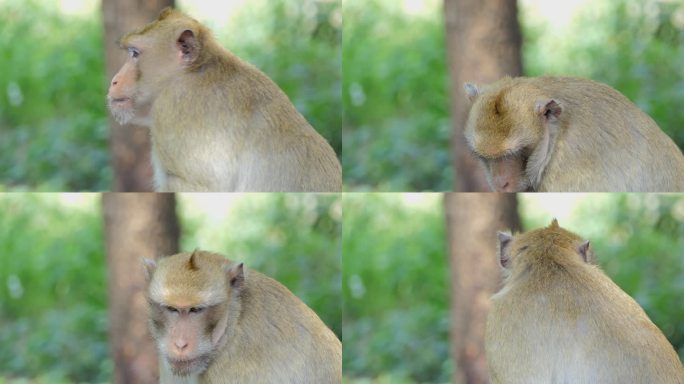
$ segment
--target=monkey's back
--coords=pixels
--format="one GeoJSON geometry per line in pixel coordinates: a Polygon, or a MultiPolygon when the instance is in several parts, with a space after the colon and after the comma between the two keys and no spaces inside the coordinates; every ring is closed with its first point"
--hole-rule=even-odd
{"type": "Polygon", "coordinates": [[[279,282],[255,271],[248,270],[244,300],[244,311],[241,315],[238,325],[239,329],[227,343],[226,350],[202,376],[201,382],[215,384],[286,383],[337,384],[341,383],[342,367],[341,343],[334,333],[324,324],[317,314],[279,282]],[[228,377],[224,372],[233,372],[228,377]]]}
{"type": "Polygon", "coordinates": [[[155,119],[152,136],[159,157],[173,175],[185,175],[172,190],[218,191],[253,191],[264,192],[287,191],[341,191],[341,165],[332,147],[306,120],[277,85],[258,69],[222,48],[216,46],[216,59],[208,64],[205,69],[187,73],[165,87],[154,103],[155,119]],[[159,134],[170,127],[176,127],[179,123],[185,127],[179,132],[159,134]],[[200,145],[188,146],[199,141],[200,145]],[[185,159],[178,159],[180,153],[185,159]]]}
{"type": "Polygon", "coordinates": [[[563,128],[559,134],[553,160],[549,163],[539,188],[540,192],[550,191],[547,187],[553,185],[555,191],[638,191],[647,192],[684,191],[684,157],[680,150],[652,119],[618,91],[604,84],[585,79],[566,77],[540,77],[520,80],[539,89],[540,93],[559,102],[563,110],[559,119],[563,128]],[[588,173],[601,175],[601,179],[584,177],[588,173]],[[576,164],[575,169],[563,168],[564,164],[576,164]],[[568,173],[576,175],[568,178],[568,173]]]}
{"type": "Polygon", "coordinates": [[[684,371],[677,355],[660,330],[654,325],[636,302],[618,287],[596,267],[583,265],[576,268],[565,266],[545,277],[535,276],[533,271],[515,281],[511,281],[493,299],[486,330],[487,357],[493,383],[610,383],[684,383],[684,371]],[[534,281],[547,281],[547,284],[539,284],[534,281]]]}

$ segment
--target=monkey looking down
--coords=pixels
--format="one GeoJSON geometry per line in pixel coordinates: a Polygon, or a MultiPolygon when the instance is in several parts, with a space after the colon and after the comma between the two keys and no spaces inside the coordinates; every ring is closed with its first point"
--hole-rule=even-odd
{"type": "Polygon", "coordinates": [[[466,96],[472,103],[465,127],[465,137],[473,153],[482,160],[491,188],[503,192],[532,191],[548,192],[631,191],[653,192],[684,191],[684,157],[681,151],[653,120],[617,91],[606,85],[581,78],[559,77],[513,78],[505,77],[490,85],[480,87],[470,84],[465,85],[466,96]]]}
{"type": "Polygon", "coordinates": [[[128,52],[129,58],[112,80],[107,97],[111,113],[121,124],[132,123],[150,127],[155,185],[156,191],[231,191],[280,192],[303,191],[317,192],[340,191],[342,180],[340,164],[334,151],[325,139],[315,131],[276,84],[258,69],[223,48],[214,38],[209,30],[197,21],[173,9],[165,9],[156,21],[123,37],[120,45],[128,52]]]}
{"type": "Polygon", "coordinates": [[[592,262],[593,255],[588,241],[562,228],[554,219],[550,226],[514,236],[509,233],[498,232],[498,258],[504,278],[503,288],[491,298],[491,306],[486,325],[485,346],[491,382],[504,384],[595,384],[657,383],[662,384],[684,384],[684,368],[672,346],[639,305],[621,289],[592,262]]]}
{"type": "Polygon", "coordinates": [[[147,297],[150,311],[149,327],[159,350],[161,383],[259,384],[264,383],[319,384],[340,384],[342,372],[342,354],[340,341],[312,310],[279,282],[214,253],[197,250],[191,253],[181,253],[154,261],[146,260],[147,297]]]}

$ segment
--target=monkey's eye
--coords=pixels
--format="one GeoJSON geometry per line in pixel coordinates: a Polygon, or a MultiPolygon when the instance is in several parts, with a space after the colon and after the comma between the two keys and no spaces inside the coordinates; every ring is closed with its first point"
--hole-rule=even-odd
{"type": "Polygon", "coordinates": [[[170,306],[164,306],[164,309],[169,312],[174,313],[178,313],[179,311],[178,309],[170,306]]]}
{"type": "Polygon", "coordinates": [[[129,48],[128,49],[129,57],[134,58],[138,58],[140,54],[140,52],[138,49],[131,47],[129,48]]]}
{"type": "Polygon", "coordinates": [[[190,313],[199,313],[203,311],[205,309],[201,307],[191,307],[189,310],[190,313]]]}

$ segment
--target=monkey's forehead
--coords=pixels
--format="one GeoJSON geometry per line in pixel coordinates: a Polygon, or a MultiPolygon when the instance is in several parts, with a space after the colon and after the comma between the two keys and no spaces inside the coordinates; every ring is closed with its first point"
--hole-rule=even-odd
{"type": "Polygon", "coordinates": [[[179,279],[172,276],[167,276],[164,278],[157,278],[152,280],[148,288],[148,296],[154,301],[161,304],[176,307],[184,308],[196,306],[209,306],[227,300],[227,290],[224,278],[213,281],[206,281],[198,279],[179,279]]]}
{"type": "Polygon", "coordinates": [[[169,17],[156,20],[140,28],[131,31],[122,37],[121,40],[122,45],[149,35],[168,34],[171,36],[173,32],[179,32],[185,29],[200,30],[200,24],[194,19],[179,12],[178,12],[169,17]]]}

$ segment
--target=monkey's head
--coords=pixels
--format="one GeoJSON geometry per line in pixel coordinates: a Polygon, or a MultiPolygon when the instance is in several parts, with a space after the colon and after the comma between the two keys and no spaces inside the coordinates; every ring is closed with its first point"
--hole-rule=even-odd
{"type": "Polygon", "coordinates": [[[219,255],[196,250],[191,253],[183,253],[163,258],[157,261],[145,260],[147,287],[146,294],[150,311],[149,327],[163,361],[175,375],[182,376],[196,375],[204,371],[212,361],[216,350],[225,343],[236,325],[242,308],[241,299],[245,284],[245,271],[242,263],[233,263],[219,255]]]}
{"type": "Polygon", "coordinates": [[[510,192],[533,191],[539,184],[545,167],[548,162],[558,129],[558,119],[562,110],[558,102],[544,95],[536,88],[517,79],[506,77],[497,82],[481,88],[469,83],[465,84],[466,96],[472,104],[465,127],[466,140],[474,155],[480,159],[484,165],[491,188],[498,192],[510,192]]]}
{"type": "Polygon", "coordinates": [[[562,266],[568,266],[580,263],[593,263],[593,255],[589,241],[582,238],[576,234],[560,227],[554,218],[549,226],[513,236],[507,232],[498,232],[498,260],[504,276],[519,275],[529,271],[533,267],[538,265],[543,266],[555,265],[562,266]]]}
{"type": "Polygon", "coordinates": [[[151,125],[149,116],[151,105],[164,87],[172,81],[177,81],[183,73],[197,69],[206,59],[203,49],[210,32],[197,21],[175,10],[167,8],[160,15],[158,19],[140,29],[127,34],[120,41],[121,48],[127,51],[128,57],[123,66],[112,79],[107,97],[109,107],[114,117],[120,124],[134,123],[144,125],[151,125]]]}

